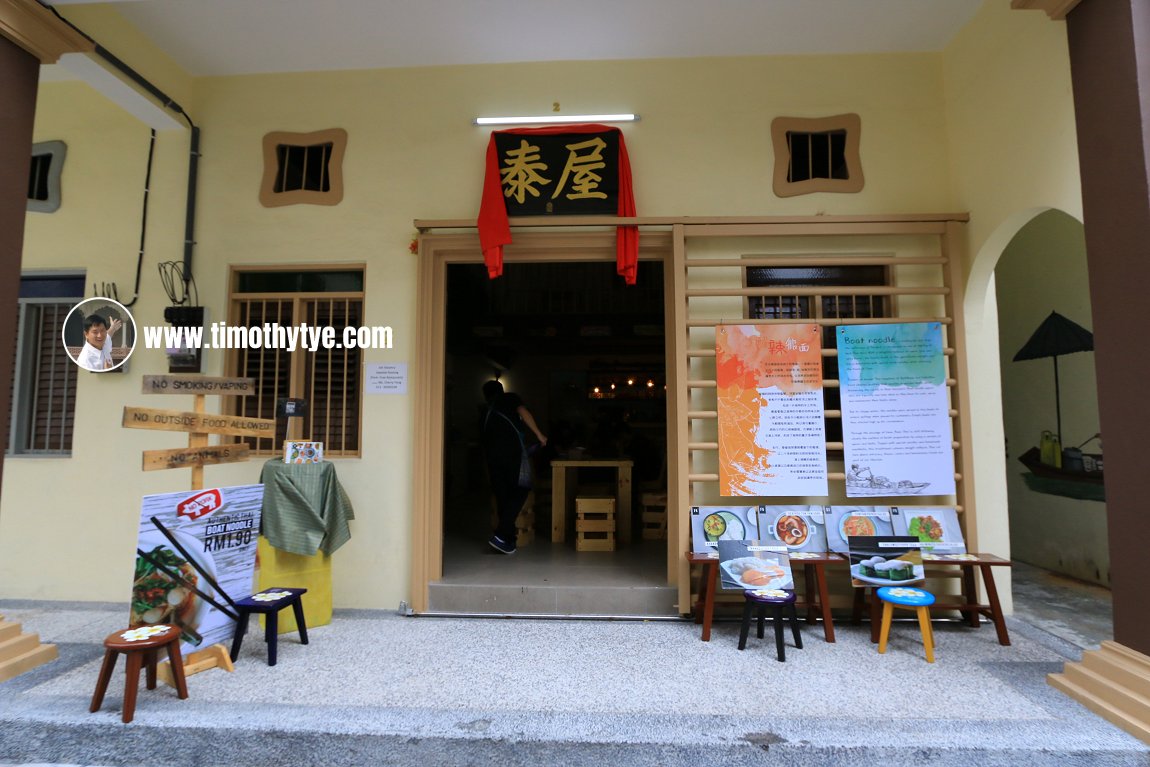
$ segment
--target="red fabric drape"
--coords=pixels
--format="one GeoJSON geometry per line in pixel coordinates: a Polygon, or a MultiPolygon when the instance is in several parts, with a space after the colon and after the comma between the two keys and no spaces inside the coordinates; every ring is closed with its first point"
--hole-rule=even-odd
{"type": "MultiPolygon", "coordinates": [[[[490,278],[501,276],[503,266],[503,246],[512,242],[502,187],[495,136],[499,134],[529,135],[573,133],[600,133],[610,131],[618,133],[618,161],[619,177],[617,214],[621,217],[632,217],[636,215],[629,161],[622,133],[618,128],[596,124],[584,124],[515,129],[492,132],[486,154],[485,175],[480,208],[477,224],[481,246],[490,278]]],[[[618,226],[617,231],[617,273],[624,277],[626,284],[635,284],[637,268],[639,234],[636,226],[618,226]]]]}

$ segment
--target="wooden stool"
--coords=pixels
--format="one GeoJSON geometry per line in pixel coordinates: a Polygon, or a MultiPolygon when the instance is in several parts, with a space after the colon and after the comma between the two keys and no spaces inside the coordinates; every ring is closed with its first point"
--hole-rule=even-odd
{"type": "Polygon", "coordinates": [[[928,607],[935,602],[935,597],[922,589],[884,586],[879,588],[876,593],[883,605],[878,652],[885,653],[895,607],[916,610],[922,636],[927,663],[934,663],[933,636],[928,607]]]}
{"type": "Polygon", "coordinates": [[[576,501],[576,551],[614,551],[616,543],[615,497],[606,497],[577,496],[576,501]]]}
{"type": "Polygon", "coordinates": [[[113,632],[104,641],[105,653],[97,684],[89,710],[94,713],[100,709],[119,654],[124,653],[127,657],[126,681],[122,712],[122,721],[127,724],[133,720],[138,690],[139,673],[142,664],[146,669],[146,689],[155,689],[157,685],[156,668],[158,650],[166,646],[179,699],[187,699],[188,695],[180,648],[180,631],[173,626],[161,624],[113,632]]]}
{"type": "Polygon", "coordinates": [[[254,613],[265,615],[265,639],[268,649],[268,666],[275,666],[277,661],[278,612],[290,605],[293,609],[300,637],[301,644],[308,644],[308,640],[301,596],[308,590],[297,588],[270,588],[235,602],[235,608],[239,614],[230,654],[231,660],[236,661],[248,626],[250,615],[254,613]]]}
{"type": "Polygon", "coordinates": [[[752,613],[757,607],[757,635],[760,639],[764,637],[764,629],[765,613],[768,607],[772,608],[778,659],[781,663],[785,661],[785,649],[783,635],[784,607],[789,617],[796,648],[802,649],[802,640],[795,607],[795,592],[777,589],[753,589],[744,591],[745,602],[738,649],[744,651],[748,637],[752,613]]]}

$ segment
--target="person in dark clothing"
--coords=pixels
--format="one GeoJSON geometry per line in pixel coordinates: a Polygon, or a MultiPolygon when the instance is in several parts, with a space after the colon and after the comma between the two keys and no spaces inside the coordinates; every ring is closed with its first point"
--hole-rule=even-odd
{"type": "Polygon", "coordinates": [[[496,499],[498,523],[495,533],[488,544],[501,553],[512,554],[516,549],[516,519],[530,491],[530,487],[521,487],[520,469],[526,450],[523,434],[530,429],[542,447],[547,445],[547,438],[538,427],[533,417],[518,395],[506,392],[500,382],[492,380],[483,385],[483,394],[488,406],[484,417],[482,429],[482,444],[492,489],[496,499]]]}

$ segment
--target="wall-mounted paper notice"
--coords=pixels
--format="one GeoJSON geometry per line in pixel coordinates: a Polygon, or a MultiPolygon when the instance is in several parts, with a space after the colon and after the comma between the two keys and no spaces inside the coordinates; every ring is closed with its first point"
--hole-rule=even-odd
{"type": "Polygon", "coordinates": [[[366,394],[407,394],[408,370],[408,363],[369,363],[366,367],[366,394]]]}

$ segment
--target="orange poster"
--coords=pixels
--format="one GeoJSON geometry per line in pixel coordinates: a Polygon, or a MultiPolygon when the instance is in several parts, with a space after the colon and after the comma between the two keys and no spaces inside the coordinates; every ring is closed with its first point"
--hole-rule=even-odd
{"type": "Polygon", "coordinates": [[[826,460],[820,327],[813,324],[725,325],[716,328],[716,363],[720,496],[824,496],[828,495],[826,460]]]}

